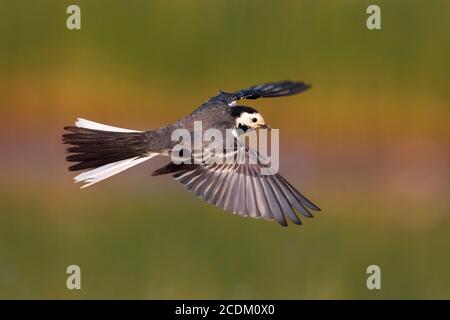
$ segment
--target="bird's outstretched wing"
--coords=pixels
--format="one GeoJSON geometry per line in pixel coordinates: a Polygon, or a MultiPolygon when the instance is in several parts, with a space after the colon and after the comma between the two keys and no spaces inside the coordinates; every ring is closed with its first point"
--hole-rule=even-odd
{"type": "Polygon", "coordinates": [[[228,93],[220,90],[218,95],[209,99],[208,102],[217,101],[224,102],[229,105],[233,105],[235,101],[242,99],[252,99],[250,100],[261,98],[277,97],[293,95],[305,91],[312,86],[303,82],[287,81],[281,81],[279,82],[267,83],[254,86],[241,90],[232,93],[228,93]]]}
{"type": "Polygon", "coordinates": [[[306,217],[312,217],[311,211],[321,211],[318,207],[306,198],[279,174],[267,175],[261,175],[261,164],[229,164],[225,163],[219,164],[175,164],[171,163],[155,171],[152,175],[172,174],[174,178],[207,202],[231,212],[236,213],[244,217],[263,218],[269,220],[276,220],[281,226],[287,226],[288,219],[297,224],[302,224],[296,212],[306,217]]]}

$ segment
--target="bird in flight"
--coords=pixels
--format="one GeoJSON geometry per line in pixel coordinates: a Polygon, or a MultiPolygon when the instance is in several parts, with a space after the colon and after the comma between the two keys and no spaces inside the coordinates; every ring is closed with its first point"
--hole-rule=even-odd
{"type": "MultiPolygon", "coordinates": [[[[139,131],[115,127],[79,118],[74,125],[63,128],[69,132],[63,135],[63,143],[69,145],[66,160],[75,163],[69,167],[70,171],[86,170],[74,178],[75,182],[84,182],[82,188],[90,186],[158,155],[170,156],[178,143],[170,138],[174,130],[181,129],[194,132],[196,121],[201,121],[203,130],[216,129],[222,132],[232,130],[235,139],[232,149],[225,152],[235,154],[240,151],[247,157],[259,157],[259,153],[241,143],[242,134],[261,128],[269,128],[261,114],[252,107],[237,105],[237,101],[293,95],[307,90],[311,86],[303,82],[282,81],[254,86],[231,93],[221,91],[184,118],[157,130],[139,131]]],[[[288,219],[296,224],[301,224],[298,213],[306,217],[313,217],[311,211],[321,211],[318,207],[304,196],[284,178],[278,173],[263,175],[260,170],[265,166],[260,163],[211,163],[207,161],[181,162],[171,161],[165,166],[154,171],[153,176],[169,174],[205,201],[241,216],[271,220],[276,220],[281,226],[287,226],[288,219]]]]}

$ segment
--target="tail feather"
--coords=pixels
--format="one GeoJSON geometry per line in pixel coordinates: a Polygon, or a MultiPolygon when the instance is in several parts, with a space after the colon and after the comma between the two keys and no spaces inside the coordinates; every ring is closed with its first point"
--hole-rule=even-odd
{"type": "Polygon", "coordinates": [[[82,173],[74,178],[76,182],[83,182],[87,183],[82,188],[86,187],[110,177],[131,167],[147,160],[158,154],[148,152],[148,133],[144,132],[114,127],[83,119],[78,119],[74,126],[69,126],[64,129],[70,132],[63,135],[63,143],[71,145],[67,150],[69,154],[65,159],[70,162],[76,162],[76,164],[70,166],[69,171],[75,171],[89,169],[89,171],[82,173]]]}
{"type": "Polygon", "coordinates": [[[123,160],[111,163],[89,171],[80,174],[73,179],[77,182],[82,182],[86,183],[80,188],[85,188],[119,173],[127,169],[140,163],[148,160],[157,155],[158,154],[154,153],[148,156],[144,157],[139,157],[128,159],[123,160]]]}
{"type": "Polygon", "coordinates": [[[101,131],[116,132],[142,132],[140,131],[132,130],[123,128],[115,127],[99,123],[81,118],[78,118],[75,124],[75,126],[81,128],[92,129],[101,131]]]}

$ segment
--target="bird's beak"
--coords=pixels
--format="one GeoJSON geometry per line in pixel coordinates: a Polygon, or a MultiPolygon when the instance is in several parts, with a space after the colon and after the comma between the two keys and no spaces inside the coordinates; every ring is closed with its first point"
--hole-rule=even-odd
{"type": "Polygon", "coordinates": [[[271,127],[266,124],[261,124],[263,125],[259,125],[258,128],[264,129],[271,130],[271,127]]]}

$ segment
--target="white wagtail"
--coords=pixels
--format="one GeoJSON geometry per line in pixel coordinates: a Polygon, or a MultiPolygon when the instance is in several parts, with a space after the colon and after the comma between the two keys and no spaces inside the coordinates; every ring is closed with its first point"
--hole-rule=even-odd
{"type": "MultiPolygon", "coordinates": [[[[171,139],[172,132],[177,129],[185,129],[192,133],[195,121],[201,121],[204,130],[212,128],[222,131],[239,129],[245,132],[260,128],[268,128],[261,114],[251,107],[236,105],[237,100],[287,96],[297,94],[311,87],[302,82],[282,81],[281,82],[262,84],[232,93],[220,91],[218,95],[211,98],[186,117],[174,123],[156,130],[146,131],[138,131],[109,126],[83,119],[78,119],[74,126],[64,127],[69,133],[63,134],[63,143],[71,145],[67,150],[69,154],[66,159],[77,163],[69,167],[70,171],[87,170],[74,178],[75,182],[84,182],[83,188],[103,180],[158,155],[170,155],[177,142],[171,139]]],[[[318,207],[306,198],[278,173],[270,175],[260,175],[260,163],[225,163],[221,164],[200,162],[190,163],[176,163],[172,160],[169,164],[155,171],[152,175],[170,174],[204,200],[226,210],[240,215],[275,220],[281,225],[287,226],[287,218],[296,224],[301,224],[297,211],[306,217],[312,217],[311,211],[321,211],[318,207]]],[[[249,154],[253,151],[244,146],[244,153],[249,154]]]]}

